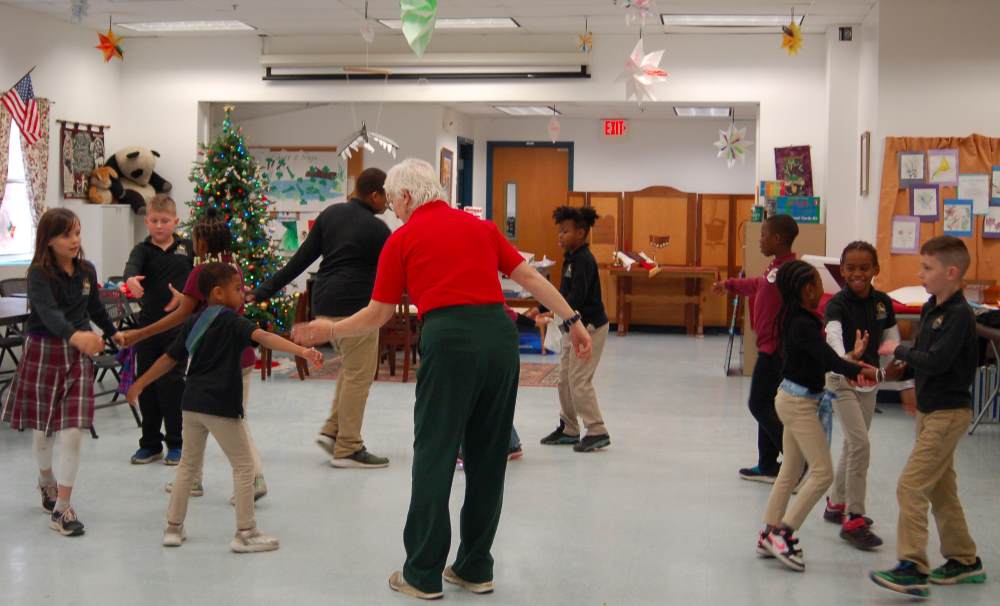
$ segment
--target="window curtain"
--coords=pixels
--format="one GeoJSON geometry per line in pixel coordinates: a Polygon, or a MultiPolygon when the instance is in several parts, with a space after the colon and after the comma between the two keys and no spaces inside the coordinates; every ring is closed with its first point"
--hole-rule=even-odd
{"type": "MultiPolygon", "coordinates": [[[[882,291],[890,291],[900,287],[918,284],[919,255],[891,254],[892,218],[896,215],[910,215],[909,190],[899,187],[898,153],[902,151],[925,152],[936,149],[957,149],[959,153],[959,173],[991,173],[992,166],[1000,166],[1000,139],[974,134],[967,137],[886,137],[878,215],[877,242],[881,268],[875,283],[882,291]]],[[[1000,239],[982,239],[984,217],[976,215],[972,238],[962,238],[970,252],[972,263],[966,275],[966,280],[984,280],[1000,278],[1000,239]]],[[[943,233],[943,221],[925,222],[920,224],[920,244],[943,233]]],[[[948,186],[939,188],[939,213],[943,211],[943,200],[957,198],[957,187],[948,186]]]]}
{"type": "Polygon", "coordinates": [[[12,126],[12,116],[3,104],[0,104],[0,203],[3,199],[7,178],[10,130],[12,126]]]}
{"type": "Polygon", "coordinates": [[[26,173],[26,188],[31,204],[33,222],[36,227],[39,220],[46,209],[45,201],[47,193],[49,149],[49,122],[50,104],[48,99],[37,98],[40,123],[40,137],[33,145],[29,145],[22,136],[21,143],[24,156],[26,173]]]}

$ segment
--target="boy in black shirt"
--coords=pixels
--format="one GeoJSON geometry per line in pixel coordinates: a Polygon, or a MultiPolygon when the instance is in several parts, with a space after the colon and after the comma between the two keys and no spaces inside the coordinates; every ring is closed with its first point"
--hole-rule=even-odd
{"type": "MultiPolygon", "coordinates": [[[[193,266],[193,245],[189,240],[177,237],[174,232],[179,222],[174,201],[166,195],[158,195],[151,200],[144,220],[150,235],[132,249],[124,270],[124,276],[130,293],[141,298],[140,323],[144,326],[154,323],[166,315],[166,310],[173,298],[170,287],[181,290],[193,266]]],[[[150,463],[163,457],[163,443],[166,442],[167,452],[164,462],[168,465],[177,465],[180,460],[182,447],[180,402],[184,387],[184,378],[180,369],[176,369],[159,379],[143,396],[140,402],[142,429],[138,450],[130,457],[133,464],[150,463]],[[165,435],[161,433],[161,423],[165,430],[165,435]]],[[[176,330],[158,335],[136,346],[137,374],[148,370],[166,350],[177,334],[176,330]]]]}
{"type": "MultiPolygon", "coordinates": [[[[593,349],[589,359],[581,360],[575,356],[568,338],[564,338],[558,386],[561,406],[559,427],[540,441],[545,445],[573,444],[576,452],[588,452],[610,446],[610,438],[602,416],[592,382],[609,330],[609,324],[603,304],[597,263],[587,244],[590,232],[598,217],[594,209],[563,206],[554,211],[553,216],[558,227],[559,244],[565,251],[560,292],[576,313],[577,318],[568,318],[560,328],[565,332],[567,327],[580,318],[592,337],[593,349]],[[587,435],[581,436],[578,418],[582,418],[587,435]]],[[[548,313],[544,306],[529,311],[528,317],[535,319],[539,313],[548,313]]]]}
{"type": "Polygon", "coordinates": [[[133,406],[145,388],[187,359],[187,381],[182,400],[185,447],[171,494],[163,542],[164,546],[180,546],[186,537],[183,528],[192,481],[201,474],[206,438],[211,432],[233,466],[237,532],[230,545],[233,551],[243,553],[276,550],[278,539],[263,534],[256,527],[254,516],[254,467],[249,436],[243,420],[241,356],[244,349],[253,343],[308,359],[318,367],[322,365],[323,355],[314,349],[298,346],[281,337],[259,329],[251,322],[236,313],[244,299],[241,277],[235,268],[225,263],[211,263],[204,265],[198,279],[199,290],[205,295],[207,307],[199,314],[188,319],[167,351],[148,371],[137,379],[126,396],[133,406]]]}
{"type": "Polygon", "coordinates": [[[921,248],[921,266],[918,276],[931,297],[922,309],[918,335],[913,348],[890,340],[883,343],[880,354],[896,356],[897,364],[905,364],[908,376],[915,377],[918,407],[916,442],[898,481],[897,494],[900,511],[897,533],[897,554],[899,562],[895,569],[871,572],[870,578],[878,585],[903,594],[919,597],[929,596],[928,582],[941,585],[985,582],[986,574],[969,531],[957,491],[957,479],[954,467],[954,451],[972,419],[970,388],[974,378],[978,354],[975,317],[964,296],[962,282],[971,261],[966,245],[958,238],[942,236],[927,241],[921,248]],[[927,513],[929,504],[933,511],[946,564],[930,571],[927,553],[927,513]]]}

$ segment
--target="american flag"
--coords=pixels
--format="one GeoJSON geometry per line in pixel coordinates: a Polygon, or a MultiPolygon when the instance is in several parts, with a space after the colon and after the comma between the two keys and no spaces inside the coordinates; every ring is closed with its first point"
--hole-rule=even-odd
{"type": "Polygon", "coordinates": [[[17,84],[2,96],[2,103],[11,113],[23,136],[29,144],[34,144],[41,135],[41,128],[38,108],[33,89],[30,74],[27,74],[17,84]]]}

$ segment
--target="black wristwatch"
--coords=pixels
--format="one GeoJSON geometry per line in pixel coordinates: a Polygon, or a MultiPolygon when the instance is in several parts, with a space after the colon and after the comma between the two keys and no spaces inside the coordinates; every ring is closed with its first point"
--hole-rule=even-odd
{"type": "Polygon", "coordinates": [[[569,318],[559,325],[560,331],[564,333],[569,333],[572,325],[581,320],[581,314],[577,311],[574,315],[569,318]]]}

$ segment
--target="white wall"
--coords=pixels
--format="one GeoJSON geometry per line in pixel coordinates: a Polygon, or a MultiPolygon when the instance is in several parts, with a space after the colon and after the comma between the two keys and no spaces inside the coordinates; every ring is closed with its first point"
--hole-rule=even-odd
{"type": "Polygon", "coordinates": [[[859,139],[859,149],[858,164],[860,168],[860,134],[866,132],[870,132],[869,185],[869,192],[867,196],[861,196],[859,191],[857,199],[857,215],[856,234],[859,239],[875,242],[875,228],[879,203],[879,188],[882,160],[883,140],[880,134],[878,120],[879,70],[879,11],[877,7],[868,14],[859,28],[855,28],[855,36],[860,35],[860,44],[858,66],[858,101],[857,131],[859,139]]]}
{"type": "MultiPolygon", "coordinates": [[[[708,193],[753,193],[755,185],[755,143],[751,148],[746,162],[729,169],[724,160],[716,157],[718,150],[712,144],[719,136],[719,129],[728,127],[728,120],[675,119],[659,120],[634,120],[630,122],[630,132],[622,139],[604,139],[599,119],[561,118],[560,141],[574,141],[574,190],[579,191],[636,191],[650,186],[665,185],[689,192],[708,193]]],[[[487,141],[549,141],[547,131],[549,117],[537,118],[482,118],[475,121],[475,176],[473,200],[476,206],[485,206],[486,190],[487,141]]],[[[747,127],[748,137],[753,138],[754,122],[739,121],[736,126],[747,127]]]]}
{"type": "Polygon", "coordinates": [[[822,202],[826,217],[827,233],[826,244],[828,256],[838,256],[847,243],[857,239],[858,227],[859,167],[858,103],[860,48],[860,41],[840,41],[838,28],[831,28],[827,33],[827,69],[828,125],[827,182],[822,202]]]}

